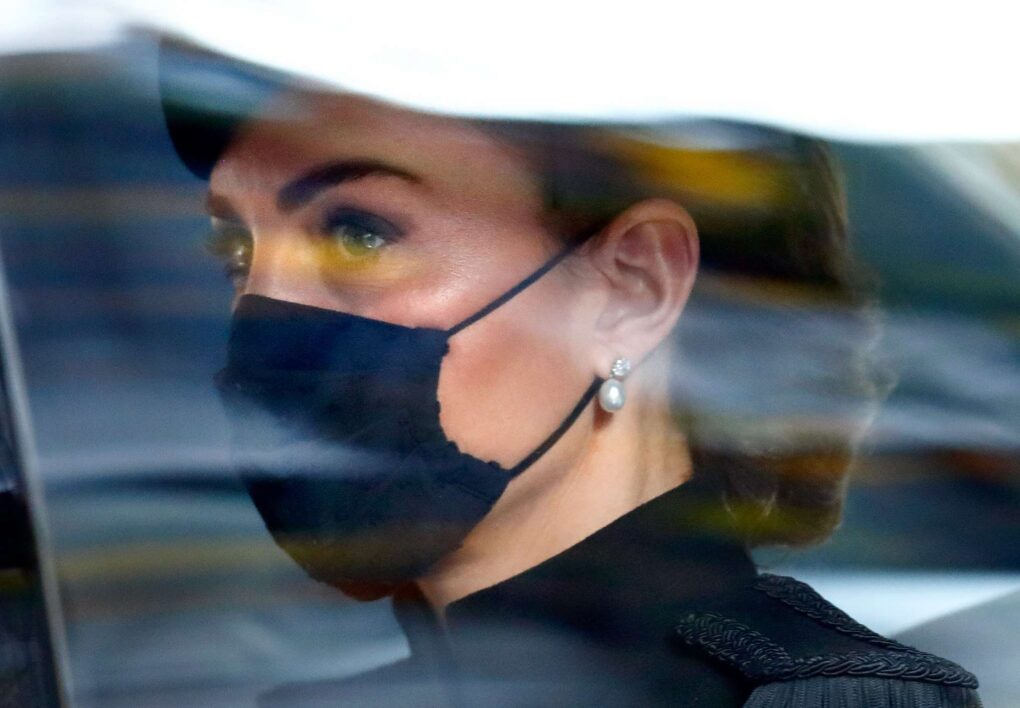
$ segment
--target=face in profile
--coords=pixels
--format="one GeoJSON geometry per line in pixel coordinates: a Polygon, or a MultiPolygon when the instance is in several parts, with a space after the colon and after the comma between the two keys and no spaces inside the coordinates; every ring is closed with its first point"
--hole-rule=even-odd
{"type": "Polygon", "coordinates": [[[223,257],[236,293],[230,362],[220,382],[226,400],[237,414],[242,470],[252,497],[278,542],[314,576],[359,596],[375,597],[425,572],[484,518],[516,475],[537,462],[549,468],[579,449],[584,430],[570,430],[598,388],[591,323],[596,316],[597,292],[583,266],[557,267],[568,253],[566,237],[552,232],[543,219],[540,185],[524,152],[465,121],[416,114],[347,95],[287,95],[263,116],[247,122],[213,171],[208,202],[214,230],[212,249],[223,257]]]}
{"type": "MultiPolygon", "coordinates": [[[[640,426],[634,403],[613,437],[597,437],[610,418],[592,403],[619,357],[641,359],[664,340],[679,318],[696,270],[697,242],[691,218],[671,200],[649,199],[633,204],[596,231],[571,232],[550,217],[547,178],[534,145],[490,124],[417,113],[350,95],[293,90],[244,123],[211,172],[208,206],[213,223],[212,250],[223,258],[236,292],[228,363],[219,386],[234,415],[239,468],[256,505],[276,539],[310,574],[359,597],[375,597],[434,570],[457,551],[470,587],[507,577],[553,554],[656,493],[679,483],[679,464],[650,482],[639,469],[622,474],[614,456],[633,456],[640,426]],[[542,537],[523,545],[512,537],[525,524],[542,537]],[[477,573],[477,563],[494,559],[505,566],[477,573]],[[599,473],[584,465],[598,452],[599,473]],[[555,519],[556,536],[544,532],[555,519]]],[[[665,401],[669,394],[662,378],[653,381],[665,401]]]]}
{"type": "MultiPolygon", "coordinates": [[[[465,121],[419,114],[347,95],[289,94],[244,127],[212,172],[208,203],[214,230],[214,250],[221,254],[238,295],[250,294],[339,311],[411,327],[448,328],[468,317],[532,272],[562,247],[564,236],[550,232],[544,223],[539,182],[523,152],[465,121]]],[[[555,268],[512,300],[450,339],[439,382],[442,427],[464,452],[510,466],[529,452],[557,423],[564,409],[591,380],[596,364],[583,322],[586,308],[583,273],[576,268],[555,268]]]]}

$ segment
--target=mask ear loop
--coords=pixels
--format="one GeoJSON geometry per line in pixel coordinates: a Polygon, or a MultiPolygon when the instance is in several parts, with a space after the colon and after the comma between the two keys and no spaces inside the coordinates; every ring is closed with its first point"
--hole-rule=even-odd
{"type": "Polygon", "coordinates": [[[561,262],[579,246],[587,240],[590,234],[586,235],[573,241],[548,261],[521,281],[476,312],[447,330],[448,337],[452,337],[460,331],[481,319],[514,297],[535,282],[561,262]]]}
{"type": "Polygon", "coordinates": [[[554,445],[567,431],[586,408],[604,382],[602,378],[595,376],[592,382],[572,410],[551,435],[532,452],[515,466],[509,470],[510,477],[514,478],[530,466],[554,445]]]}
{"type": "MultiPolygon", "coordinates": [[[[560,263],[577,248],[592,236],[594,231],[575,239],[543,265],[481,309],[447,330],[449,338],[484,317],[508,301],[528,287],[560,263]]],[[[597,375],[571,411],[556,429],[534,450],[509,471],[510,478],[514,478],[530,466],[554,445],[568,430],[596,395],[604,380],[597,375]]]]}

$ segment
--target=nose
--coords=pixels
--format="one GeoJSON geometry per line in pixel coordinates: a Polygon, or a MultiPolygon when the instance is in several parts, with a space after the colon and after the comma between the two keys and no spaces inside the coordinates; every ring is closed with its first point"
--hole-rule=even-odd
{"type": "Polygon", "coordinates": [[[253,243],[249,271],[240,294],[255,294],[275,299],[322,307],[335,307],[321,281],[321,275],[314,251],[299,232],[291,227],[262,228],[253,233],[253,243]]]}

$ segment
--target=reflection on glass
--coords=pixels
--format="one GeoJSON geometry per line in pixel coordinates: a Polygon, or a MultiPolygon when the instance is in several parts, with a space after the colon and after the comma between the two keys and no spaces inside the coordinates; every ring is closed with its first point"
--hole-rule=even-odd
{"type": "MultiPolygon", "coordinates": [[[[1004,200],[984,201],[965,173],[1015,199],[1007,149],[905,148],[834,144],[769,128],[713,120],[615,126],[486,121],[419,113],[351,94],[320,91],[223,58],[204,58],[211,74],[180,72],[194,57],[164,49],[161,95],[153,41],[140,38],[106,54],[24,62],[5,79],[4,197],[0,223],[69,643],[67,686],[78,705],[272,705],[312,697],[335,702],[540,702],[559,695],[589,702],[675,703],[677,679],[713,706],[779,693],[790,669],[775,654],[760,672],[714,655],[705,639],[711,613],[755,630],[796,658],[817,640],[829,651],[873,650],[905,666],[907,652],[833,621],[793,635],[766,620],[810,618],[801,585],[754,576],[757,570],[808,579],[826,598],[884,635],[911,629],[917,645],[978,672],[984,695],[1009,695],[1006,675],[973,660],[982,645],[915,625],[1017,589],[1015,457],[1015,235],[1004,200]],[[620,411],[600,408],[597,391],[620,356],[632,362],[620,411]],[[210,123],[208,75],[232,71],[240,95],[210,123]]],[[[969,674],[932,656],[909,655],[932,672],[903,691],[939,691],[947,705],[967,705],[969,674]]]]}

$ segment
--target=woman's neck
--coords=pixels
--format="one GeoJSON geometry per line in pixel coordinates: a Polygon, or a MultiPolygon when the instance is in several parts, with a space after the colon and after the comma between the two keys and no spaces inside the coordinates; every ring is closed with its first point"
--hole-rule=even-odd
{"type": "Polygon", "coordinates": [[[683,483],[691,475],[691,459],[685,438],[677,428],[664,402],[643,403],[640,396],[632,394],[631,401],[608,422],[592,430],[586,441],[573,443],[581,450],[568,465],[556,458],[542,460],[512,481],[489,514],[470,532],[461,547],[443,559],[428,575],[418,581],[421,590],[441,618],[448,604],[519,574],[564,551],[635,508],[683,483]]]}

